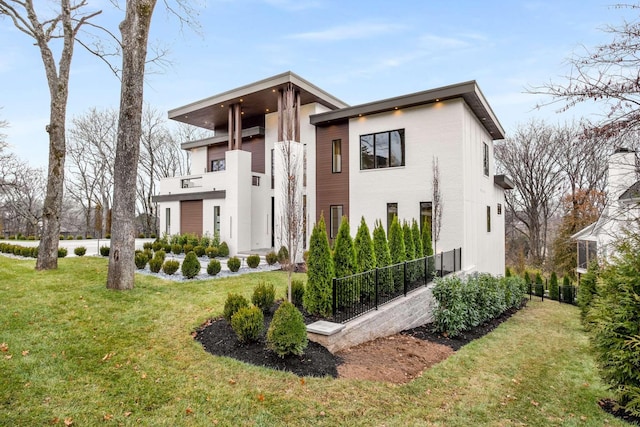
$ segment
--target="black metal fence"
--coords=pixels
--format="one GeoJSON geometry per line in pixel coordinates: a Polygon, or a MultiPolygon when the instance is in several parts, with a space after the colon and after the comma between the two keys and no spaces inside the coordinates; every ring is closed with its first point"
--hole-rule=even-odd
{"type": "Polygon", "coordinates": [[[577,301],[577,287],[573,285],[560,285],[557,289],[558,294],[557,297],[551,295],[548,288],[543,284],[528,283],[528,293],[530,297],[530,301],[534,297],[540,297],[543,302],[546,299],[555,300],[564,303],[576,305],[577,301]]]}
{"type": "Polygon", "coordinates": [[[461,269],[461,259],[462,247],[435,255],[404,262],[345,277],[333,279],[333,294],[332,321],[343,323],[373,310],[377,310],[379,306],[406,295],[410,292],[431,282],[434,277],[442,277],[461,269]]]}

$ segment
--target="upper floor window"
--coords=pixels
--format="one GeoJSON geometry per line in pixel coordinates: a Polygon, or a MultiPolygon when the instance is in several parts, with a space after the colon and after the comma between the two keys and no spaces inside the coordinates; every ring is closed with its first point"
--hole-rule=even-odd
{"type": "Polygon", "coordinates": [[[225,159],[213,159],[215,160],[211,160],[211,172],[222,171],[226,170],[225,169],[225,159]]]}
{"type": "Polygon", "coordinates": [[[483,144],[483,164],[484,174],[485,176],[489,176],[489,148],[488,144],[484,143],[483,144]]]}
{"type": "Polygon", "coordinates": [[[194,177],[192,178],[186,178],[181,180],[181,187],[184,188],[190,188],[201,187],[202,185],[202,177],[194,177]]]}
{"type": "Polygon", "coordinates": [[[341,139],[337,139],[332,141],[332,173],[341,173],[342,160],[341,151],[341,139]]]}
{"type": "Polygon", "coordinates": [[[404,129],[364,135],[360,135],[361,170],[369,169],[405,166],[405,152],[404,129]]]}

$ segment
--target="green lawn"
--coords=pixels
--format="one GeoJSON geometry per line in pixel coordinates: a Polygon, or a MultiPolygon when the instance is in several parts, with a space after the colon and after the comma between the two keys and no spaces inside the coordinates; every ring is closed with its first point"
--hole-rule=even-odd
{"type": "Polygon", "coordinates": [[[35,260],[15,260],[0,256],[0,426],[64,425],[66,420],[75,426],[96,425],[248,425],[255,426],[298,425],[401,426],[429,425],[458,426],[485,425],[505,426],[512,425],[626,425],[598,410],[597,399],[608,395],[596,372],[576,308],[550,301],[532,303],[485,338],[475,341],[409,384],[401,386],[363,381],[305,378],[208,355],[190,333],[209,317],[221,315],[226,294],[231,291],[250,295],[255,284],[264,279],[276,284],[278,298],[285,295],[286,275],[279,272],[250,274],[227,279],[178,283],[138,274],[134,291],[119,292],[105,289],[107,260],[93,257],[60,259],[58,271],[34,272],[35,260]]]}

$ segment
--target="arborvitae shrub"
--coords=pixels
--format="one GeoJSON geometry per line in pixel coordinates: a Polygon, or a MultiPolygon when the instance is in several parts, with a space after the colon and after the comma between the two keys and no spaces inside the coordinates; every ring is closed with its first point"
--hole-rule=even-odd
{"type": "Polygon", "coordinates": [[[597,294],[597,286],[598,264],[592,261],[589,265],[587,273],[581,276],[580,285],[577,294],[577,305],[580,307],[581,317],[583,321],[585,320],[588,312],[597,294]]]}
{"type": "Polygon", "coordinates": [[[263,313],[259,308],[254,306],[255,307],[240,307],[236,313],[232,315],[230,323],[240,342],[247,342],[256,341],[262,333],[264,329],[264,317],[263,313]]]}
{"type": "Polygon", "coordinates": [[[153,250],[153,242],[144,242],[143,245],[143,249],[148,249],[153,250]]]}
{"type": "Polygon", "coordinates": [[[537,283],[537,281],[534,285],[534,294],[539,297],[543,297],[544,295],[544,285],[541,283],[537,283]]]}
{"type": "Polygon", "coordinates": [[[505,277],[511,277],[512,274],[511,271],[509,267],[505,267],[505,277]]]}
{"type": "Polygon", "coordinates": [[[183,250],[186,255],[189,252],[193,251],[194,246],[188,243],[184,245],[183,246],[183,250]]]}
{"type": "Polygon", "coordinates": [[[186,254],[185,258],[182,263],[181,268],[182,273],[184,277],[190,279],[196,276],[200,273],[201,267],[200,261],[199,261],[195,252],[191,251],[186,254]]]}
{"type": "Polygon", "coordinates": [[[162,261],[164,261],[166,257],[166,252],[163,250],[159,250],[155,252],[154,257],[157,257],[162,259],[162,261]]]}
{"type": "Polygon", "coordinates": [[[292,298],[292,302],[297,308],[302,308],[305,290],[305,287],[303,282],[299,280],[292,280],[291,287],[292,298]]]}
{"type": "Polygon", "coordinates": [[[155,257],[150,260],[149,261],[149,267],[151,272],[155,273],[159,273],[162,268],[164,262],[164,258],[161,258],[157,256],[153,256],[155,257]]]}
{"type": "Polygon", "coordinates": [[[332,289],[333,267],[326,230],[326,226],[322,213],[321,217],[314,227],[310,238],[309,249],[310,253],[307,265],[307,286],[304,295],[303,303],[307,312],[325,317],[331,314],[332,310],[332,289]]]}
{"type": "Polygon", "coordinates": [[[407,221],[403,221],[402,229],[406,255],[405,260],[409,261],[416,258],[415,254],[415,250],[414,246],[412,233],[410,225],[407,221]]]}
{"type": "MultiPolygon", "coordinates": [[[[394,216],[390,228],[388,237],[389,247],[392,263],[393,264],[403,263],[406,259],[406,249],[404,243],[404,238],[402,228],[398,220],[397,216],[394,216]]],[[[404,287],[404,273],[402,268],[395,268],[392,275],[393,281],[393,288],[396,292],[404,287]]]]}
{"type": "Polygon", "coordinates": [[[266,260],[268,265],[273,265],[278,261],[278,257],[276,253],[274,251],[270,251],[270,252],[266,254],[266,260]]]}
{"type": "Polygon", "coordinates": [[[291,303],[287,302],[283,302],[275,312],[267,333],[267,347],[282,358],[290,354],[301,355],[304,351],[308,344],[306,326],[302,315],[298,309],[291,303]]]}
{"type": "Polygon", "coordinates": [[[156,252],[164,248],[164,243],[160,241],[156,241],[151,244],[153,252],[156,252]]]}
{"type": "Polygon", "coordinates": [[[254,254],[247,257],[246,260],[247,265],[251,268],[257,268],[260,262],[260,256],[256,254],[254,254]]]}
{"type": "Polygon", "coordinates": [[[169,260],[165,261],[162,267],[163,272],[168,275],[173,275],[178,269],[180,267],[180,263],[176,260],[169,260]]]}
{"type": "Polygon", "coordinates": [[[558,300],[559,293],[558,282],[557,274],[553,271],[550,277],[549,286],[549,298],[553,300],[558,300]]]}
{"type": "Polygon", "coordinates": [[[305,264],[308,262],[309,252],[310,251],[306,250],[303,253],[303,260],[305,264]]]}
{"type": "Polygon", "coordinates": [[[207,256],[211,259],[216,258],[218,255],[218,247],[212,246],[208,246],[210,247],[206,247],[205,252],[207,256]]]}
{"type": "Polygon", "coordinates": [[[374,269],[376,265],[372,239],[367,225],[363,216],[354,240],[356,273],[365,272],[374,269]]]}
{"type": "Polygon", "coordinates": [[[413,241],[415,258],[420,258],[424,257],[424,249],[422,243],[421,235],[419,226],[417,221],[413,218],[411,226],[411,233],[413,241]]]}
{"type": "Polygon", "coordinates": [[[58,258],[63,258],[67,256],[67,252],[68,253],[66,248],[59,247],[58,250],[58,258]]]}
{"type": "Polygon", "coordinates": [[[273,305],[275,300],[275,289],[273,284],[268,282],[260,282],[254,289],[251,299],[252,303],[256,306],[260,308],[265,313],[269,311],[273,305]]]}
{"type": "Polygon", "coordinates": [[[287,248],[283,245],[284,246],[281,246],[277,254],[279,263],[285,265],[283,264],[288,264],[289,260],[289,253],[287,248]]]}
{"type": "Polygon", "coordinates": [[[108,246],[101,246],[99,249],[101,256],[108,257],[110,253],[110,247],[108,246]]]}
{"type": "Polygon", "coordinates": [[[211,259],[208,264],[207,267],[207,273],[212,276],[214,276],[218,274],[221,270],[221,266],[220,262],[216,259],[211,259]]]}
{"type": "Polygon", "coordinates": [[[146,265],[149,260],[146,253],[142,252],[139,252],[135,254],[135,259],[134,259],[136,267],[139,269],[143,269],[147,266],[146,265]]]}
{"type": "Polygon", "coordinates": [[[235,257],[230,257],[227,261],[227,265],[228,269],[232,272],[237,272],[241,266],[241,262],[239,258],[234,256],[235,257]]]}
{"type": "Polygon", "coordinates": [[[223,317],[230,323],[232,317],[240,308],[245,307],[249,307],[249,303],[245,297],[239,294],[229,293],[225,302],[223,310],[223,317]]]}
{"type": "Polygon", "coordinates": [[[205,255],[205,247],[198,245],[196,246],[194,246],[193,250],[197,256],[197,257],[201,257],[205,255]]]}
{"type": "MultiPolygon", "coordinates": [[[[335,277],[340,278],[352,275],[356,273],[355,256],[355,252],[353,246],[353,242],[350,235],[350,228],[348,222],[347,217],[343,216],[341,222],[334,244],[333,256],[333,260],[335,272],[335,277]]],[[[349,305],[359,299],[360,295],[355,288],[349,285],[350,281],[337,281],[337,303],[342,306],[349,305]]]]}
{"type": "Polygon", "coordinates": [[[566,303],[573,304],[575,295],[574,294],[574,289],[572,285],[568,276],[564,276],[563,278],[562,291],[562,301],[566,303]]]}
{"type": "Polygon", "coordinates": [[[530,276],[528,271],[525,271],[524,276],[525,283],[529,284],[528,285],[532,283],[530,276]]]}
{"type": "Polygon", "coordinates": [[[229,256],[229,248],[226,242],[222,242],[218,247],[218,254],[219,256],[224,258],[229,256]]]}
{"type": "Polygon", "coordinates": [[[78,247],[77,246],[74,250],[74,254],[77,256],[84,256],[86,253],[86,247],[82,246],[78,247]]]}
{"type": "MultiPolygon", "coordinates": [[[[377,220],[373,233],[373,244],[377,267],[385,267],[391,265],[391,256],[389,250],[386,234],[381,222],[377,220]]],[[[387,294],[393,291],[393,278],[388,269],[379,271],[378,275],[379,283],[379,292],[383,294],[387,294]]],[[[375,289],[375,283],[374,285],[374,291],[375,289]]]]}
{"type": "Polygon", "coordinates": [[[176,255],[181,254],[183,249],[183,246],[179,244],[173,244],[171,247],[171,252],[176,255]]]}

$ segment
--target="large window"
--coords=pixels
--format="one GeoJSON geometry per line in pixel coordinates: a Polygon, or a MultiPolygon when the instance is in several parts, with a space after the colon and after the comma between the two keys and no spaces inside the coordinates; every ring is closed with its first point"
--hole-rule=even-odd
{"type": "Polygon", "coordinates": [[[332,173],[341,173],[342,160],[341,151],[341,139],[337,139],[332,141],[332,173]]]}
{"type": "Polygon", "coordinates": [[[578,240],[578,268],[587,269],[590,263],[597,260],[597,241],[578,240]]]}
{"type": "Polygon", "coordinates": [[[420,202],[420,222],[419,226],[421,231],[426,223],[430,230],[432,230],[431,226],[432,224],[432,202],[420,202]]]}
{"type": "Polygon", "coordinates": [[[338,232],[343,214],[343,205],[330,205],[330,238],[335,239],[338,233],[338,232]]]}
{"type": "Polygon", "coordinates": [[[489,176],[489,148],[487,144],[483,142],[483,166],[484,174],[485,176],[489,176]]]}
{"type": "Polygon", "coordinates": [[[390,131],[360,136],[361,170],[379,168],[396,167],[405,165],[405,154],[404,129],[390,131]]]}
{"type": "Polygon", "coordinates": [[[211,172],[222,171],[226,170],[225,169],[225,159],[213,159],[215,160],[211,160],[211,172]]]}
{"type": "Polygon", "coordinates": [[[388,234],[394,217],[398,215],[398,204],[396,203],[387,203],[387,234],[388,234]]]}

